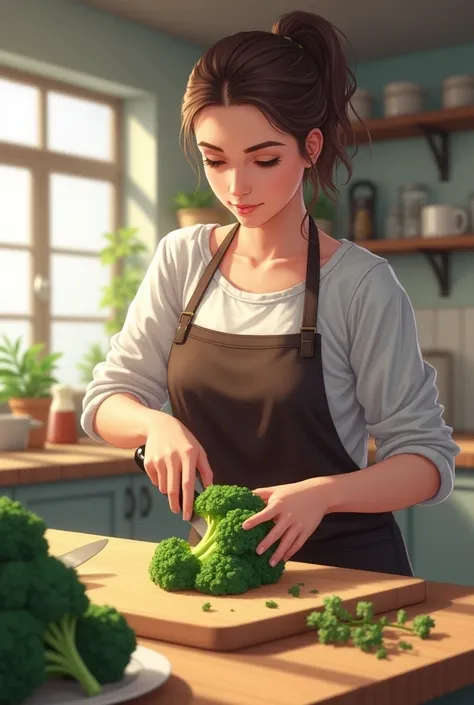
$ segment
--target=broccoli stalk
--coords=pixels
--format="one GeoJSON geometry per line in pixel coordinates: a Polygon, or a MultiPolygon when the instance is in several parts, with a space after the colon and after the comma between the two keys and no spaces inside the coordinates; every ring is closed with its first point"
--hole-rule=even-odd
{"type": "Polygon", "coordinates": [[[43,635],[43,640],[48,647],[45,651],[45,671],[48,676],[70,676],[80,684],[87,696],[94,696],[100,693],[102,689],[100,684],[87,667],[76,648],[75,637],[77,616],[63,615],[58,621],[49,624],[43,635]]]}
{"type": "Polygon", "coordinates": [[[217,547],[217,544],[215,540],[216,532],[219,522],[218,518],[208,516],[204,517],[207,523],[207,528],[205,533],[200,542],[195,546],[191,547],[192,554],[202,562],[211,556],[215,551],[217,547]]]}

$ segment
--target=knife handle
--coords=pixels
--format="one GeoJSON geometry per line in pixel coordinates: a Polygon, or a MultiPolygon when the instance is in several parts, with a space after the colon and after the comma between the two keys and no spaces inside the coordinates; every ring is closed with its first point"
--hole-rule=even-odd
{"type": "MultiPolygon", "coordinates": [[[[144,466],[145,456],[145,452],[146,446],[142,445],[136,449],[134,456],[134,460],[137,465],[142,471],[146,473],[145,464],[144,466]]],[[[182,509],[182,487],[180,487],[179,496],[179,505],[182,509]]],[[[200,492],[195,488],[194,495],[194,502],[198,496],[199,496],[200,492]]]]}

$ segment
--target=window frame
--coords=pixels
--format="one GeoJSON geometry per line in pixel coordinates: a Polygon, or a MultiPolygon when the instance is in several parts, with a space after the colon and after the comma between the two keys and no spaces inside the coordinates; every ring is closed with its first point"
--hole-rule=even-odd
{"type": "MultiPolygon", "coordinates": [[[[30,322],[31,343],[43,342],[45,346],[45,352],[51,352],[51,322],[106,322],[109,316],[99,313],[95,316],[51,316],[51,297],[43,298],[35,292],[34,282],[37,277],[43,278],[46,282],[50,282],[50,254],[63,254],[85,256],[97,259],[98,253],[76,248],[53,248],[50,241],[50,213],[49,182],[51,173],[108,181],[112,186],[111,228],[114,232],[121,226],[123,203],[123,144],[123,99],[114,96],[21,70],[2,66],[0,70],[0,78],[35,87],[38,91],[38,146],[32,146],[0,141],[0,165],[25,168],[30,171],[32,180],[31,227],[29,244],[0,243],[0,250],[27,251],[31,252],[30,315],[0,313],[0,321],[21,320],[30,322]],[[47,147],[47,94],[49,90],[109,106],[112,110],[112,153],[110,161],[55,152],[47,147]]],[[[110,267],[110,276],[116,275],[120,269],[119,265],[110,267]]]]}

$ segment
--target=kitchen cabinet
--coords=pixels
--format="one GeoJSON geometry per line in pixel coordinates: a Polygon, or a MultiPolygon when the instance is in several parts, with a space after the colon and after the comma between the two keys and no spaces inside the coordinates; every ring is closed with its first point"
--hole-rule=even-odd
{"type": "Polygon", "coordinates": [[[6,496],[12,499],[14,499],[15,489],[16,488],[10,487],[0,487],[0,497],[2,496],[6,496]]]}
{"type": "Polygon", "coordinates": [[[474,537],[474,470],[463,470],[457,474],[453,492],[447,500],[439,505],[411,507],[395,514],[397,520],[402,531],[410,556],[415,575],[426,580],[452,583],[462,585],[474,586],[474,561],[470,559],[474,537]]]}
{"type": "Polygon", "coordinates": [[[174,515],[167,507],[167,500],[149,481],[145,475],[133,473],[129,475],[40,483],[36,484],[20,485],[16,488],[14,498],[43,518],[49,528],[127,538],[156,542],[168,536],[174,535],[186,537],[189,531],[187,523],[183,522],[180,515],[174,515]]]}

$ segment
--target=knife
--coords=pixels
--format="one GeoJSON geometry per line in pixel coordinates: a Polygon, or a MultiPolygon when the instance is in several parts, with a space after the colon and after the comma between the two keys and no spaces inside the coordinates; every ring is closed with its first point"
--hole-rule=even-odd
{"type": "MultiPolygon", "coordinates": [[[[200,536],[203,537],[207,529],[207,522],[201,517],[193,511],[190,523],[200,536]]],[[[144,462],[145,460],[145,445],[142,445],[135,451],[134,458],[136,464],[142,471],[146,473],[144,462]]],[[[201,492],[195,486],[194,497],[194,502],[201,492]]],[[[180,488],[179,502],[182,509],[182,488],[180,488]]]]}
{"type": "Polygon", "coordinates": [[[104,548],[108,544],[108,539],[103,539],[89,543],[83,546],[56,557],[68,567],[72,567],[75,568],[92,558],[104,548]]]}

